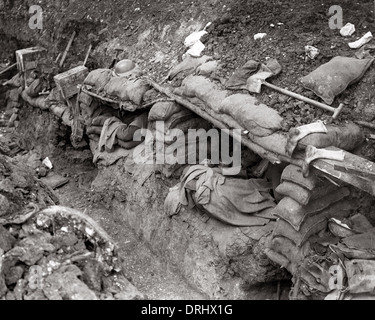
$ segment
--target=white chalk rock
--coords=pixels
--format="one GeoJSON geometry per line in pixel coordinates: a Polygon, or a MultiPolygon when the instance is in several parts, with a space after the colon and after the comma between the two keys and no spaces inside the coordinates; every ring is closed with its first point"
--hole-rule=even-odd
{"type": "Polygon", "coordinates": [[[197,42],[185,53],[193,57],[199,57],[201,56],[204,49],[205,49],[205,45],[200,41],[197,42]]]}
{"type": "Polygon", "coordinates": [[[365,44],[369,42],[373,39],[372,33],[371,32],[367,32],[363,37],[358,40],[354,42],[352,42],[348,44],[350,48],[355,49],[357,49],[361,47],[365,44]]]}
{"type": "Polygon", "coordinates": [[[314,59],[318,56],[320,52],[319,49],[314,47],[310,45],[306,45],[305,47],[305,51],[308,57],[313,60],[314,59]]]}
{"type": "Polygon", "coordinates": [[[350,36],[355,32],[355,28],[354,24],[349,23],[348,22],[345,26],[340,29],[340,34],[344,37],[350,36]]]}
{"type": "Polygon", "coordinates": [[[194,32],[187,37],[186,38],[184,42],[184,45],[189,48],[196,44],[204,35],[208,33],[207,31],[203,30],[202,31],[194,32]]]}
{"type": "Polygon", "coordinates": [[[267,36],[267,33],[259,33],[254,35],[254,40],[260,40],[267,36]]]}

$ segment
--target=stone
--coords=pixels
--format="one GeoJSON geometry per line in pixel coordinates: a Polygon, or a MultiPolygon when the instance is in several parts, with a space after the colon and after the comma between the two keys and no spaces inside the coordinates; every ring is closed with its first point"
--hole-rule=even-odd
{"type": "Polygon", "coordinates": [[[29,294],[24,296],[24,300],[48,300],[41,289],[39,289],[29,294]]]}
{"type": "Polygon", "coordinates": [[[20,266],[15,266],[8,269],[7,272],[4,272],[5,280],[5,281],[8,286],[11,285],[15,284],[21,279],[24,272],[24,268],[20,266]]]}
{"type": "Polygon", "coordinates": [[[0,224],[0,249],[1,249],[5,252],[6,252],[12,249],[16,241],[16,240],[9,232],[9,231],[2,226],[0,224]]]}
{"type": "Polygon", "coordinates": [[[88,287],[92,290],[100,292],[102,288],[102,275],[103,267],[101,263],[96,260],[90,259],[84,264],[82,279],[88,287]]]}
{"type": "Polygon", "coordinates": [[[23,279],[20,279],[17,283],[13,291],[14,295],[17,301],[18,300],[23,300],[23,296],[25,292],[25,289],[27,285],[27,281],[23,279]]]}
{"type": "Polygon", "coordinates": [[[0,216],[3,216],[9,213],[10,205],[10,204],[8,200],[5,196],[0,194],[0,216]]]}
{"type": "Polygon", "coordinates": [[[73,265],[68,265],[61,268],[46,278],[45,283],[42,290],[45,296],[50,300],[98,300],[98,299],[93,291],[91,291],[85,283],[78,279],[78,276],[82,276],[82,272],[77,266],[73,265]]]}

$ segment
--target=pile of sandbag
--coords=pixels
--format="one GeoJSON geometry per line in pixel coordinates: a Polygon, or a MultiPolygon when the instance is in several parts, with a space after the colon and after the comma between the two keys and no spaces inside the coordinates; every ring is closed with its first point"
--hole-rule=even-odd
{"type": "Polygon", "coordinates": [[[90,72],[84,81],[84,88],[94,93],[120,103],[121,108],[128,111],[135,111],[142,105],[145,94],[150,88],[146,81],[142,77],[142,72],[137,65],[133,69],[123,74],[119,75],[108,69],[98,69],[90,72]]]}
{"type": "Polygon", "coordinates": [[[178,214],[183,206],[187,206],[190,208],[196,207],[210,216],[232,226],[251,227],[261,227],[267,225],[273,219],[272,210],[275,206],[275,201],[271,194],[272,185],[267,180],[261,179],[243,179],[232,177],[227,177],[222,174],[222,169],[216,168],[212,168],[207,165],[197,165],[195,166],[190,166],[185,169],[180,183],[171,189],[165,201],[165,207],[166,213],[170,216],[178,214]]]}
{"type": "Polygon", "coordinates": [[[108,113],[96,117],[92,119],[91,124],[86,131],[90,138],[99,142],[99,152],[112,152],[116,144],[125,149],[131,149],[140,144],[142,141],[141,139],[137,140],[134,139],[134,134],[138,130],[147,128],[147,123],[148,113],[145,112],[140,114],[132,114],[124,118],[124,122],[118,118],[108,113]]]}
{"type": "MultiPolygon", "coordinates": [[[[183,168],[193,159],[195,163],[199,163],[199,139],[189,136],[189,130],[203,130],[202,133],[206,133],[211,127],[210,123],[199,117],[189,110],[174,102],[157,102],[151,109],[148,116],[149,125],[148,127],[154,134],[157,151],[163,153],[165,161],[156,165],[156,171],[161,173],[168,178],[172,177],[179,178],[182,173],[183,168]],[[174,153],[177,149],[183,150],[184,153],[177,162],[173,163],[174,153]]],[[[210,146],[208,146],[207,157],[210,157],[210,146]]]]}
{"type": "Polygon", "coordinates": [[[188,99],[193,103],[200,107],[210,115],[216,119],[228,125],[234,129],[243,129],[249,131],[250,134],[261,137],[266,137],[277,131],[282,129],[283,120],[276,110],[272,109],[261,103],[254,97],[247,94],[238,94],[230,95],[230,91],[223,90],[209,79],[202,76],[194,76],[190,75],[184,79],[181,87],[174,90],[175,94],[182,96],[188,99]]]}
{"type": "Polygon", "coordinates": [[[312,175],[304,179],[301,168],[290,165],[282,172],[281,183],[275,191],[284,197],[273,210],[273,214],[278,218],[276,226],[270,239],[266,254],[273,261],[285,268],[294,275],[299,274],[305,296],[309,296],[318,292],[323,298],[331,291],[325,278],[332,264],[326,265],[321,261],[310,260],[310,256],[316,257],[316,252],[312,249],[314,245],[314,240],[319,243],[327,240],[328,223],[331,218],[342,219],[349,217],[355,209],[353,203],[345,199],[351,194],[346,187],[338,187],[325,180],[312,175]]]}

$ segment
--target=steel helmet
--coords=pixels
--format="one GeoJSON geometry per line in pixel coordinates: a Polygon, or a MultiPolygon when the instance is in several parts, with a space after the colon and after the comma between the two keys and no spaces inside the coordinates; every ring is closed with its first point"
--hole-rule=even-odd
{"type": "Polygon", "coordinates": [[[124,74],[135,68],[136,65],[135,64],[132,60],[127,59],[123,59],[116,64],[114,70],[115,74],[121,77],[124,74]]]}

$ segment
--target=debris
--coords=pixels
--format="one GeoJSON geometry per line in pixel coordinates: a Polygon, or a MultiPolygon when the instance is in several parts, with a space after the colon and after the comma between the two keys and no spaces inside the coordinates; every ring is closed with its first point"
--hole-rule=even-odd
{"type": "Polygon", "coordinates": [[[355,27],[354,24],[349,23],[348,22],[345,26],[340,29],[340,33],[343,37],[347,37],[352,35],[352,33],[353,35],[355,31],[355,27]]]}
{"type": "Polygon", "coordinates": [[[320,52],[319,49],[314,47],[310,45],[306,45],[305,48],[305,52],[308,57],[313,60],[318,56],[320,52]]]}
{"type": "Polygon", "coordinates": [[[47,168],[51,170],[53,167],[52,163],[48,157],[47,157],[42,161],[42,165],[43,163],[47,168]]]}
{"type": "Polygon", "coordinates": [[[350,48],[354,49],[358,49],[359,48],[365,44],[369,42],[373,39],[373,36],[371,32],[367,32],[363,37],[358,40],[354,42],[352,42],[348,44],[350,48]]]}
{"type": "Polygon", "coordinates": [[[200,41],[197,41],[186,53],[186,54],[196,58],[201,56],[204,49],[205,49],[205,45],[200,41]]]}
{"type": "Polygon", "coordinates": [[[267,33],[258,33],[254,35],[254,40],[260,40],[266,37],[267,35],[267,33]]]}
{"type": "Polygon", "coordinates": [[[203,31],[194,32],[187,37],[186,38],[184,42],[184,44],[187,48],[191,48],[193,46],[198,42],[199,42],[204,35],[208,34],[208,32],[204,30],[201,30],[203,31]]]}
{"type": "Polygon", "coordinates": [[[53,190],[54,190],[63,186],[69,182],[69,179],[55,173],[50,172],[47,176],[40,179],[42,182],[48,186],[53,190]]]}

